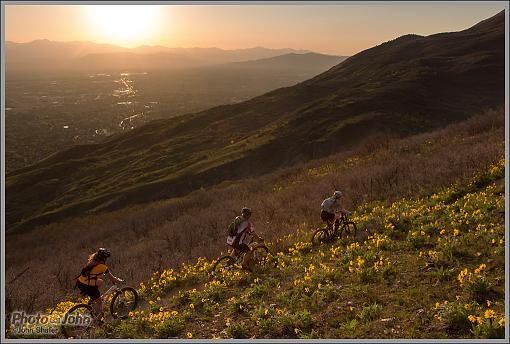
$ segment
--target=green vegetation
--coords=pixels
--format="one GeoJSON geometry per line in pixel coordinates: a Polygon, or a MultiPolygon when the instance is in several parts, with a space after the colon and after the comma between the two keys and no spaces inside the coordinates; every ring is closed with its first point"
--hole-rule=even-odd
{"type": "MultiPolygon", "coordinates": [[[[504,159],[500,159],[486,170],[478,172],[468,183],[455,184],[423,197],[400,199],[388,205],[376,202],[360,205],[352,218],[370,233],[365,239],[343,239],[334,243],[313,247],[308,241],[310,232],[297,232],[286,237],[286,241],[269,242],[271,254],[266,262],[250,274],[240,270],[225,271],[211,280],[208,272],[213,262],[201,257],[196,264],[185,265],[178,271],[170,269],[155,273],[149,281],[140,284],[138,291],[144,300],[142,308],[130,314],[130,319],[109,324],[96,331],[97,338],[172,338],[427,338],[503,338],[505,325],[504,308],[504,222],[500,212],[504,210],[504,159]]],[[[57,306],[61,312],[72,306],[71,301],[57,306]]]]}

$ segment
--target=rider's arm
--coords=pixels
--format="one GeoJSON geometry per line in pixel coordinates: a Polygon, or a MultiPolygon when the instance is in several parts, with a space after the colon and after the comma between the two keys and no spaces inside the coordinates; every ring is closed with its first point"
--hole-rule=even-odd
{"type": "Polygon", "coordinates": [[[264,239],[258,235],[255,231],[254,227],[252,226],[251,225],[249,232],[248,231],[249,235],[250,235],[254,237],[259,241],[264,241],[264,239]]]}
{"type": "Polygon", "coordinates": [[[109,271],[108,270],[107,275],[108,277],[112,283],[124,282],[123,281],[123,280],[115,276],[109,271]]]}
{"type": "Polygon", "coordinates": [[[251,232],[251,236],[252,235],[259,241],[264,241],[264,239],[257,234],[253,229],[251,232]]]}

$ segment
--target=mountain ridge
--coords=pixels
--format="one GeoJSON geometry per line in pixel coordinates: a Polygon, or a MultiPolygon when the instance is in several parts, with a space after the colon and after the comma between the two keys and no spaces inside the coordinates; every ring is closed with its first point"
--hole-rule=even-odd
{"type": "Polygon", "coordinates": [[[220,106],[184,117],[150,123],[127,134],[113,137],[102,144],[77,148],[59,153],[32,166],[7,176],[7,225],[21,228],[56,220],[85,211],[114,209],[128,204],[181,195],[194,189],[211,185],[230,179],[238,179],[266,173],[283,166],[321,157],[343,150],[348,150],[371,135],[387,131],[400,137],[433,129],[468,117],[478,111],[504,104],[504,14],[500,13],[478,27],[452,33],[392,40],[354,55],[326,72],[294,86],[279,89],[237,104],[220,106]],[[59,177],[56,185],[34,186],[33,182],[59,177]],[[74,154],[79,150],[87,151],[79,157],[74,154]]]}
{"type": "Polygon", "coordinates": [[[289,53],[308,53],[308,50],[286,48],[276,49],[260,47],[237,49],[223,49],[215,47],[209,48],[175,48],[160,46],[141,46],[133,48],[127,48],[111,44],[77,41],[63,42],[41,39],[23,43],[6,41],[6,70],[16,70],[21,68],[36,69],[44,68],[51,69],[58,69],[87,68],[92,69],[113,68],[109,65],[103,67],[99,64],[102,58],[112,58],[111,54],[125,54],[124,57],[129,56],[141,60],[154,56],[161,56],[165,54],[180,63],[175,67],[188,66],[195,66],[243,61],[247,60],[272,57],[289,53]],[[93,66],[98,64],[98,68],[93,66]],[[56,61],[60,64],[55,65],[56,61]]]}

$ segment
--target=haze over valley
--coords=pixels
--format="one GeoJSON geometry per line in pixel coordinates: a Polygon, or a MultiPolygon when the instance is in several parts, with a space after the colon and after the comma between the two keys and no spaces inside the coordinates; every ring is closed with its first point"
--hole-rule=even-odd
{"type": "Polygon", "coordinates": [[[23,44],[7,42],[6,105],[6,170],[10,171],[24,167],[72,145],[99,142],[110,135],[133,129],[151,120],[166,118],[202,110],[218,105],[236,103],[280,87],[289,86],[314,76],[341,62],[346,57],[326,55],[289,49],[272,49],[258,48],[228,51],[220,49],[173,49],[161,47],[143,47],[130,49],[127,58],[121,51],[128,50],[115,46],[73,42],[63,43],[41,40],[23,44]],[[192,65],[181,61],[194,60],[192,65]]]}

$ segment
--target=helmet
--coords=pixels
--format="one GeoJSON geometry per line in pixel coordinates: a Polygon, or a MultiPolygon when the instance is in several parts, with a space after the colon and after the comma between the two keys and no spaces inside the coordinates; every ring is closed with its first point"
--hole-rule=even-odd
{"type": "Polygon", "coordinates": [[[242,214],[244,214],[251,215],[252,211],[251,208],[245,207],[243,207],[242,210],[242,214]]]}
{"type": "Polygon", "coordinates": [[[110,257],[110,251],[104,248],[99,248],[99,250],[97,252],[98,255],[97,256],[98,258],[104,260],[109,257],[110,257]]]}
{"type": "Polygon", "coordinates": [[[342,192],[340,191],[335,191],[334,193],[334,197],[337,199],[341,197],[342,197],[342,192]]]}

